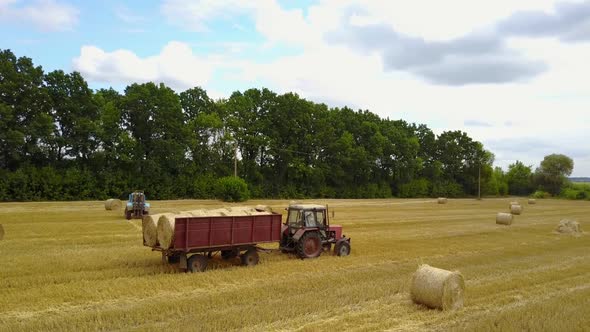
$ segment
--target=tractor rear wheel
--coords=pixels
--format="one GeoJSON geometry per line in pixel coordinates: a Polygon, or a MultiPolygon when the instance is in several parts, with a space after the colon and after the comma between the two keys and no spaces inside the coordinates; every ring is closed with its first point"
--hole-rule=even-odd
{"type": "Polygon", "coordinates": [[[206,256],[198,254],[195,254],[190,257],[187,262],[188,268],[189,271],[193,273],[198,272],[204,272],[206,269],[208,264],[208,260],[206,256]]]}
{"type": "Polygon", "coordinates": [[[350,245],[347,241],[337,242],[334,248],[334,253],[338,256],[348,256],[350,253],[351,249],[350,245]]]}
{"type": "Polygon", "coordinates": [[[221,255],[222,259],[227,260],[233,259],[239,255],[239,251],[236,247],[236,249],[223,250],[221,251],[221,255]]]}
{"type": "Polygon", "coordinates": [[[240,256],[242,264],[242,265],[249,266],[254,266],[258,264],[259,260],[259,256],[257,250],[254,248],[250,248],[252,249],[248,249],[245,253],[240,256]]]}
{"type": "Polygon", "coordinates": [[[312,232],[308,232],[303,235],[298,242],[296,248],[298,256],[303,259],[306,258],[311,258],[320,257],[322,250],[322,246],[320,236],[318,232],[312,232]]]}

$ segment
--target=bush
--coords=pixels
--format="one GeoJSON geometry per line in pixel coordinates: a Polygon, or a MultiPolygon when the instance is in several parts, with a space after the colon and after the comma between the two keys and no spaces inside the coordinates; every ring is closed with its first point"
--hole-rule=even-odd
{"type": "Polygon", "coordinates": [[[231,176],[229,177],[224,177],[219,179],[217,183],[216,194],[217,198],[221,199],[227,202],[240,202],[248,200],[250,196],[247,183],[243,179],[236,177],[231,176]]]}
{"type": "Polygon", "coordinates": [[[572,183],[562,189],[560,193],[560,197],[573,200],[585,200],[590,199],[590,185],[582,183],[572,183]]]}
{"type": "Polygon", "coordinates": [[[549,193],[541,190],[536,190],[532,195],[533,198],[540,199],[550,198],[552,196],[549,193]]]}
{"type": "Polygon", "coordinates": [[[399,190],[399,196],[403,198],[426,197],[429,195],[429,191],[430,183],[427,179],[422,178],[420,179],[415,179],[408,183],[400,185],[399,190]]]}
{"type": "Polygon", "coordinates": [[[464,195],[463,187],[459,184],[453,181],[441,181],[443,182],[438,182],[433,185],[432,194],[433,197],[448,197],[452,198],[465,196],[464,195]]]}

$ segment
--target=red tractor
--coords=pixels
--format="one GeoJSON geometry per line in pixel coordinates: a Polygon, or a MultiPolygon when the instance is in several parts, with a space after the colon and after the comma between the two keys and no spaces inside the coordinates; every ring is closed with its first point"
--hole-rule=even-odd
{"type": "Polygon", "coordinates": [[[284,252],[294,252],[301,258],[310,258],[319,257],[323,251],[330,251],[334,244],[334,254],[340,256],[346,256],[350,254],[351,249],[350,242],[350,238],[345,237],[342,233],[342,226],[338,225],[330,225],[327,206],[312,204],[292,204],[287,209],[288,213],[287,218],[282,227],[282,237],[280,243],[280,249],[284,252]]]}

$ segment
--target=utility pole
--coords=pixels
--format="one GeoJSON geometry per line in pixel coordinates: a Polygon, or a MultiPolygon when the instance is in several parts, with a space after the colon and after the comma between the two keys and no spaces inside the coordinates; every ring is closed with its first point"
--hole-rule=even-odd
{"type": "Polygon", "coordinates": [[[237,141],[235,142],[235,146],[234,163],[234,177],[237,177],[237,160],[238,148],[237,141]]]}

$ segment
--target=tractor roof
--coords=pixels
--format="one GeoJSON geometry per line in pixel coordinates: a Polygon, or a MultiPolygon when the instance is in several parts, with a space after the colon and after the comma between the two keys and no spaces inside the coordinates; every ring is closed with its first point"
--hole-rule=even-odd
{"type": "Polygon", "coordinates": [[[288,208],[307,210],[316,209],[321,210],[319,209],[324,210],[326,207],[324,205],[316,204],[292,204],[288,206],[290,207],[288,208]]]}

